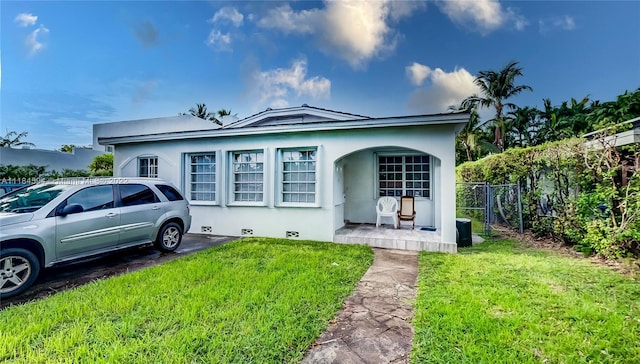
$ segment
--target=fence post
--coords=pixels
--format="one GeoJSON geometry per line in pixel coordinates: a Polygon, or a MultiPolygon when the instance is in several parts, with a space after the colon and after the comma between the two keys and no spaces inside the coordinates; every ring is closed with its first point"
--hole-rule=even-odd
{"type": "Polygon", "coordinates": [[[484,223],[485,223],[485,236],[491,236],[491,223],[493,219],[492,213],[493,211],[493,193],[491,185],[485,182],[485,219],[484,223]]]}
{"type": "Polygon", "coordinates": [[[523,235],[523,223],[522,212],[521,193],[520,185],[521,184],[517,183],[517,197],[518,205],[519,225],[519,233],[523,235]]]}

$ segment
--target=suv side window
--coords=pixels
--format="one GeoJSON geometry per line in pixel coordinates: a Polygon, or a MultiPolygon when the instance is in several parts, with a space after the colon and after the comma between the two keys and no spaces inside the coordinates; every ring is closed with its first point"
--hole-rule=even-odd
{"type": "Polygon", "coordinates": [[[66,201],[66,205],[74,204],[78,204],[82,206],[84,211],[94,211],[104,209],[113,208],[114,204],[113,189],[111,185],[101,185],[97,186],[94,186],[83,189],[70,196],[66,201]]]}
{"type": "Polygon", "coordinates": [[[156,194],[148,187],[144,185],[140,184],[123,184],[119,185],[120,193],[122,202],[122,206],[130,206],[153,203],[160,201],[156,194]]]}
{"type": "Polygon", "coordinates": [[[159,184],[155,186],[165,195],[165,197],[170,201],[175,201],[182,200],[184,199],[182,195],[174,188],[172,186],[159,184]]]}

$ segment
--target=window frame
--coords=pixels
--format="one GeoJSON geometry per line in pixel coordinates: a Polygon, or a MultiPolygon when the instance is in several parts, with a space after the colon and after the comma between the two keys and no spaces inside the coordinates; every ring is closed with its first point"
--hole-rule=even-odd
{"type": "Polygon", "coordinates": [[[137,176],[143,178],[158,178],[159,174],[159,161],[158,156],[154,155],[150,155],[146,156],[138,156],[137,159],[137,176]],[[141,175],[141,161],[143,160],[147,160],[147,175],[145,176],[141,175]],[[153,164],[149,162],[153,161],[151,160],[155,160],[155,175],[152,174],[154,173],[150,173],[151,168],[153,164]]]}
{"type": "MultiPolygon", "coordinates": [[[[401,151],[395,152],[392,151],[388,152],[378,152],[374,153],[374,169],[375,173],[374,198],[376,200],[381,197],[380,192],[380,157],[402,157],[402,195],[400,196],[389,196],[398,199],[402,196],[408,196],[406,191],[408,190],[406,184],[407,182],[406,173],[407,175],[406,164],[407,166],[406,157],[428,157],[428,161],[429,167],[428,171],[429,177],[428,197],[422,196],[417,197],[413,196],[415,200],[433,200],[433,157],[429,154],[409,151],[399,152],[401,151]]],[[[411,188],[412,191],[415,188],[411,188]]]]}
{"type": "Polygon", "coordinates": [[[266,149],[242,149],[240,150],[236,150],[228,151],[227,156],[227,201],[228,201],[227,205],[232,206],[267,206],[267,178],[268,162],[266,149]],[[262,154],[262,180],[262,200],[254,201],[248,201],[236,200],[235,191],[236,183],[235,179],[236,175],[235,166],[235,156],[238,154],[249,154],[252,153],[262,154]]]}
{"type": "Polygon", "coordinates": [[[143,183],[124,183],[115,185],[113,185],[117,187],[117,206],[123,208],[136,206],[147,205],[153,204],[161,202],[160,198],[156,192],[148,185],[143,183]],[[128,188],[125,186],[139,186],[143,187],[143,191],[147,191],[151,193],[153,197],[153,201],[135,200],[140,203],[126,203],[125,198],[131,196],[125,196],[124,192],[128,192],[124,189],[128,188]]]}
{"type": "Polygon", "coordinates": [[[214,151],[191,152],[183,153],[183,197],[192,205],[208,205],[212,206],[221,204],[220,197],[220,159],[220,150],[212,150],[214,151]],[[213,190],[214,198],[213,200],[195,200],[191,198],[192,194],[191,185],[191,156],[204,156],[206,155],[213,155],[214,174],[213,181],[214,186],[213,190]]]}
{"type": "Polygon", "coordinates": [[[321,163],[321,146],[306,146],[302,147],[285,147],[276,149],[277,166],[276,183],[276,207],[321,207],[321,191],[320,187],[321,181],[320,167],[321,163]],[[315,178],[313,182],[314,184],[314,202],[292,202],[284,201],[284,152],[306,152],[308,151],[315,151],[315,178]]]}
{"type": "MultiPolygon", "coordinates": [[[[107,210],[115,208],[119,208],[118,203],[118,198],[114,189],[114,185],[108,184],[103,184],[101,185],[94,185],[85,187],[73,192],[72,194],[68,196],[58,205],[54,211],[59,212],[65,207],[69,204],[69,200],[75,197],[79,194],[84,194],[93,190],[97,188],[104,188],[109,187],[111,190],[111,194],[112,198],[110,207],[106,207],[99,209],[84,209],[84,205],[81,213],[107,210]]],[[[73,201],[70,203],[78,203],[73,201]]],[[[95,192],[92,193],[95,195],[95,192]]]]}

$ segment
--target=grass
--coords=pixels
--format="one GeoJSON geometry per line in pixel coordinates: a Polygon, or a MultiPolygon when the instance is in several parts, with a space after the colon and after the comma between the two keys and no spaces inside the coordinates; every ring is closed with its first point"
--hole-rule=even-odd
{"type": "Polygon", "coordinates": [[[523,248],[514,240],[488,241],[472,248],[461,249],[458,255],[426,253],[420,254],[419,289],[415,308],[412,362],[421,363],[640,363],[640,282],[582,260],[559,256],[549,252],[523,248]]]}
{"type": "Polygon", "coordinates": [[[315,242],[257,238],[243,240],[190,255],[161,265],[113,278],[99,281],[38,301],[0,311],[0,361],[23,363],[49,362],[190,363],[291,363],[300,361],[308,346],[321,334],[373,260],[372,251],[369,247],[315,242]]]}

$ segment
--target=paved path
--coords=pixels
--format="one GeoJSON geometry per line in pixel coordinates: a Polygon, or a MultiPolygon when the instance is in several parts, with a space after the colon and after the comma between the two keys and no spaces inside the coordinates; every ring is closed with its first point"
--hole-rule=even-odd
{"type": "Polygon", "coordinates": [[[372,265],[358,284],[356,290],[345,302],[343,310],[329,326],[327,330],[312,346],[302,363],[306,364],[333,363],[349,364],[374,363],[409,363],[409,354],[411,350],[413,335],[413,329],[410,323],[413,313],[413,304],[416,293],[418,262],[418,252],[382,249],[374,249],[375,257],[372,265]]]}

